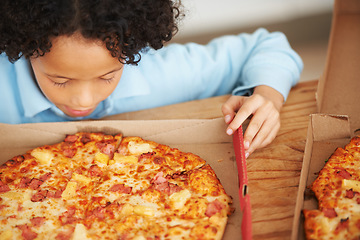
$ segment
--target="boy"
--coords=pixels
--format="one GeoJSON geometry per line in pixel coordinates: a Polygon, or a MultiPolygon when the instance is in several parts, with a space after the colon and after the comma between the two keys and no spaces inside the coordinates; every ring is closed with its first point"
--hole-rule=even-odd
{"type": "Polygon", "coordinates": [[[85,0],[49,1],[5,0],[1,5],[0,13],[2,17],[0,28],[0,122],[14,124],[18,123],[62,121],[90,119],[98,119],[108,115],[154,107],[230,93],[234,93],[222,108],[225,120],[229,125],[226,131],[230,136],[250,115],[254,115],[244,135],[244,143],[248,157],[256,148],[266,146],[274,139],[280,127],[279,112],[290,89],[298,81],[302,66],[301,59],[290,47],[284,35],[260,29],[252,34],[243,34],[216,39],[205,46],[194,44],[181,45],[175,44],[163,47],[164,43],[170,40],[177,29],[177,22],[179,15],[179,2],[167,0],[107,0],[103,1],[85,0]]]}

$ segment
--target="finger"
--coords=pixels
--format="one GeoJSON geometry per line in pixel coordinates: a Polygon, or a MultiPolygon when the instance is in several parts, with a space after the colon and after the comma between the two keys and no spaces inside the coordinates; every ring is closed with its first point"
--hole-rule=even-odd
{"type": "Polygon", "coordinates": [[[272,110],[269,108],[265,106],[265,107],[258,108],[251,120],[244,134],[244,142],[246,146],[248,142],[248,145],[251,145],[253,140],[255,137],[259,132],[262,127],[263,129],[261,133],[263,134],[267,134],[270,132],[271,128],[271,123],[274,124],[276,123],[276,119],[272,116],[272,110]]]}
{"type": "Polygon", "coordinates": [[[221,109],[224,116],[224,119],[227,124],[230,124],[232,120],[233,120],[237,112],[241,106],[242,105],[241,96],[232,96],[223,104],[221,109]]]}
{"type": "Polygon", "coordinates": [[[227,134],[231,135],[234,131],[240,127],[242,123],[258,109],[260,105],[257,101],[253,101],[249,100],[244,103],[232,121],[229,125],[226,131],[228,133],[227,134]]]}
{"type": "Polygon", "coordinates": [[[280,122],[277,126],[272,129],[270,133],[265,139],[261,145],[260,144],[259,148],[265,147],[271,143],[276,138],[277,134],[280,129],[280,122]]]}
{"type": "Polygon", "coordinates": [[[246,97],[240,96],[231,96],[223,105],[221,110],[222,110],[223,115],[231,114],[238,111],[242,105],[244,101],[243,99],[246,97]]]}
{"type": "Polygon", "coordinates": [[[250,154],[249,155],[255,151],[256,149],[264,147],[271,143],[275,138],[280,128],[280,122],[277,122],[274,126],[272,123],[270,127],[266,124],[264,123],[263,127],[255,137],[248,150],[246,150],[246,153],[250,154]],[[269,133],[262,132],[266,129],[270,129],[271,130],[267,132],[269,133]]]}

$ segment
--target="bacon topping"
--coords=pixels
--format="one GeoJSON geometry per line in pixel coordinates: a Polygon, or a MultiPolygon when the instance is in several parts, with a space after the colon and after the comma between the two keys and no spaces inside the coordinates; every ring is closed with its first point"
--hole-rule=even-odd
{"type": "Polygon", "coordinates": [[[176,192],[178,192],[182,190],[183,189],[179,186],[175,184],[171,183],[169,183],[169,190],[168,194],[170,195],[176,192]]]}
{"type": "Polygon", "coordinates": [[[22,177],[19,184],[19,188],[26,188],[29,184],[31,181],[31,179],[27,177],[23,177],[23,179],[22,177]]]}
{"type": "Polygon", "coordinates": [[[35,217],[31,219],[30,220],[33,226],[38,227],[44,224],[45,220],[46,220],[45,217],[35,217]]]}
{"type": "Polygon", "coordinates": [[[62,192],[64,191],[60,190],[57,190],[53,191],[48,191],[46,197],[51,198],[61,198],[62,192]]]}
{"type": "Polygon", "coordinates": [[[93,210],[92,214],[96,217],[100,219],[105,219],[106,215],[105,216],[106,210],[106,209],[102,207],[97,207],[97,208],[93,210]]]}
{"type": "Polygon", "coordinates": [[[163,172],[159,172],[159,174],[158,172],[152,180],[153,183],[158,184],[167,183],[168,181],[167,179],[163,177],[164,173],[163,172]]]}
{"type": "Polygon", "coordinates": [[[354,191],[351,189],[350,190],[346,190],[346,194],[345,197],[348,198],[352,199],[355,195],[354,191]]]}
{"type": "Polygon", "coordinates": [[[155,157],[153,161],[155,164],[162,165],[166,162],[165,158],[161,157],[155,157]]]}
{"type": "Polygon", "coordinates": [[[8,205],[6,205],[2,204],[1,206],[0,204],[0,211],[4,208],[8,207],[8,205]]]}
{"type": "Polygon", "coordinates": [[[22,237],[26,240],[32,240],[36,238],[38,234],[32,231],[30,227],[26,224],[22,225],[18,225],[17,227],[22,231],[22,237]]]}
{"type": "Polygon", "coordinates": [[[84,134],[81,139],[80,141],[84,144],[85,144],[91,141],[91,138],[89,134],[84,134]]]}
{"type": "Polygon", "coordinates": [[[120,145],[117,151],[119,153],[122,155],[126,155],[128,152],[128,150],[126,146],[122,145],[120,145]]]}
{"type": "Polygon", "coordinates": [[[44,181],[38,180],[40,179],[33,178],[30,183],[29,186],[29,188],[34,190],[38,189],[43,182],[44,181]]]}
{"type": "Polygon", "coordinates": [[[115,149],[114,145],[110,144],[111,143],[98,142],[97,144],[96,142],[96,146],[100,149],[100,151],[103,153],[107,155],[111,158],[112,158],[114,153],[115,149]]]}
{"type": "Polygon", "coordinates": [[[51,173],[49,172],[41,176],[40,177],[39,179],[44,182],[51,177],[51,173]]]}
{"type": "Polygon", "coordinates": [[[116,184],[112,186],[109,190],[109,191],[114,192],[118,192],[122,193],[129,194],[132,192],[132,187],[128,187],[123,184],[116,184]]]}
{"type": "Polygon", "coordinates": [[[322,211],[326,217],[331,218],[337,217],[337,214],[334,208],[326,208],[322,209],[322,211]]]}
{"type": "Polygon", "coordinates": [[[61,232],[54,238],[57,240],[70,240],[72,235],[74,231],[74,228],[73,228],[67,232],[61,232]]]}
{"type": "Polygon", "coordinates": [[[142,153],[139,157],[138,161],[140,162],[138,163],[147,163],[151,161],[154,161],[152,160],[155,154],[156,156],[156,153],[154,152],[148,152],[146,153],[142,153]]]}
{"type": "Polygon", "coordinates": [[[225,209],[225,205],[222,203],[217,199],[209,203],[205,212],[205,215],[209,217],[210,217],[221,211],[224,207],[225,209]]]}
{"type": "Polygon", "coordinates": [[[78,138],[78,136],[74,135],[67,135],[65,139],[63,140],[66,142],[72,142],[72,143],[76,141],[78,138]]]}
{"type": "Polygon", "coordinates": [[[48,191],[46,190],[40,190],[32,196],[31,201],[34,202],[41,202],[46,198],[48,191]]]}
{"type": "Polygon", "coordinates": [[[151,181],[152,184],[153,182],[153,188],[159,191],[167,194],[170,195],[183,189],[179,186],[175,184],[171,183],[169,183],[167,178],[163,177],[163,172],[160,172],[155,175],[155,176],[151,181]]]}
{"type": "Polygon", "coordinates": [[[3,193],[7,192],[11,190],[8,185],[4,184],[0,179],[0,193],[3,193]]]}
{"type": "Polygon", "coordinates": [[[74,216],[75,214],[76,208],[74,207],[70,207],[68,210],[61,215],[60,214],[59,219],[63,225],[70,224],[77,221],[78,219],[74,216]]]}
{"type": "Polygon", "coordinates": [[[47,173],[43,175],[38,179],[36,178],[31,179],[27,177],[25,177],[21,178],[19,185],[19,188],[24,188],[28,187],[34,190],[38,189],[44,182],[45,181],[50,178],[51,174],[52,173],[47,173]]]}
{"type": "Polygon", "coordinates": [[[75,155],[77,151],[77,149],[75,148],[68,148],[63,150],[63,155],[68,158],[73,158],[75,155]]]}
{"type": "Polygon", "coordinates": [[[90,176],[94,177],[98,177],[102,175],[102,171],[101,171],[100,167],[99,167],[96,165],[91,165],[88,171],[89,171],[90,175],[90,176]]]}
{"type": "Polygon", "coordinates": [[[351,174],[344,169],[341,170],[336,173],[343,178],[346,179],[350,179],[351,178],[351,174]]]}
{"type": "Polygon", "coordinates": [[[347,219],[341,219],[341,220],[337,226],[335,230],[336,233],[337,231],[337,233],[343,230],[348,228],[349,224],[349,218],[345,218],[347,219]]]}

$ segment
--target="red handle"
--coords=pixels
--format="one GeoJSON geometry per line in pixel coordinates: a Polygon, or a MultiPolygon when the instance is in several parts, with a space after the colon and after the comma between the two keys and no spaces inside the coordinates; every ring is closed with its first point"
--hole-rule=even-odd
{"type": "Polygon", "coordinates": [[[245,152],[243,142],[243,131],[241,125],[240,128],[234,133],[233,138],[233,142],[236,160],[238,170],[239,180],[239,190],[240,206],[243,214],[241,227],[242,233],[242,240],[248,240],[252,239],[252,229],[251,210],[250,197],[248,193],[248,182],[246,164],[245,152]]]}

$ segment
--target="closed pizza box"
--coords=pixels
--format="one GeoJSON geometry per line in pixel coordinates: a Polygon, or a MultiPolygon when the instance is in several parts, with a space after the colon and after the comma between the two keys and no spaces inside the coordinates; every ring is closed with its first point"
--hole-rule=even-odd
{"type": "Polygon", "coordinates": [[[317,208],[317,202],[307,187],[314,181],[318,173],[323,167],[326,161],[331,155],[337,147],[343,147],[350,141],[351,137],[360,134],[360,109],[359,105],[360,97],[360,0],[335,0],[334,5],[332,25],[329,42],[327,57],[323,76],[320,76],[317,93],[317,99],[318,113],[310,116],[307,138],[300,181],[292,233],[291,239],[305,239],[303,227],[303,222],[302,209],[313,209],[317,208]]]}
{"type": "MultiPolygon", "coordinates": [[[[233,205],[234,211],[229,218],[223,240],[246,239],[251,239],[241,236],[245,233],[241,229],[243,211],[240,206],[238,178],[238,172],[233,144],[233,138],[225,134],[226,125],[222,119],[213,119],[211,120],[142,120],[133,121],[121,120],[91,121],[56,123],[23,124],[17,125],[0,124],[0,164],[17,155],[22,154],[33,148],[47,144],[54,144],[63,140],[67,134],[72,134],[83,131],[92,132],[103,132],[107,134],[115,134],[120,132],[127,136],[137,136],[163,144],[178,148],[182,151],[195,153],[207,161],[215,171],[226,191],[233,199],[233,205]]],[[[251,221],[246,223],[251,224],[251,221]]]]}

